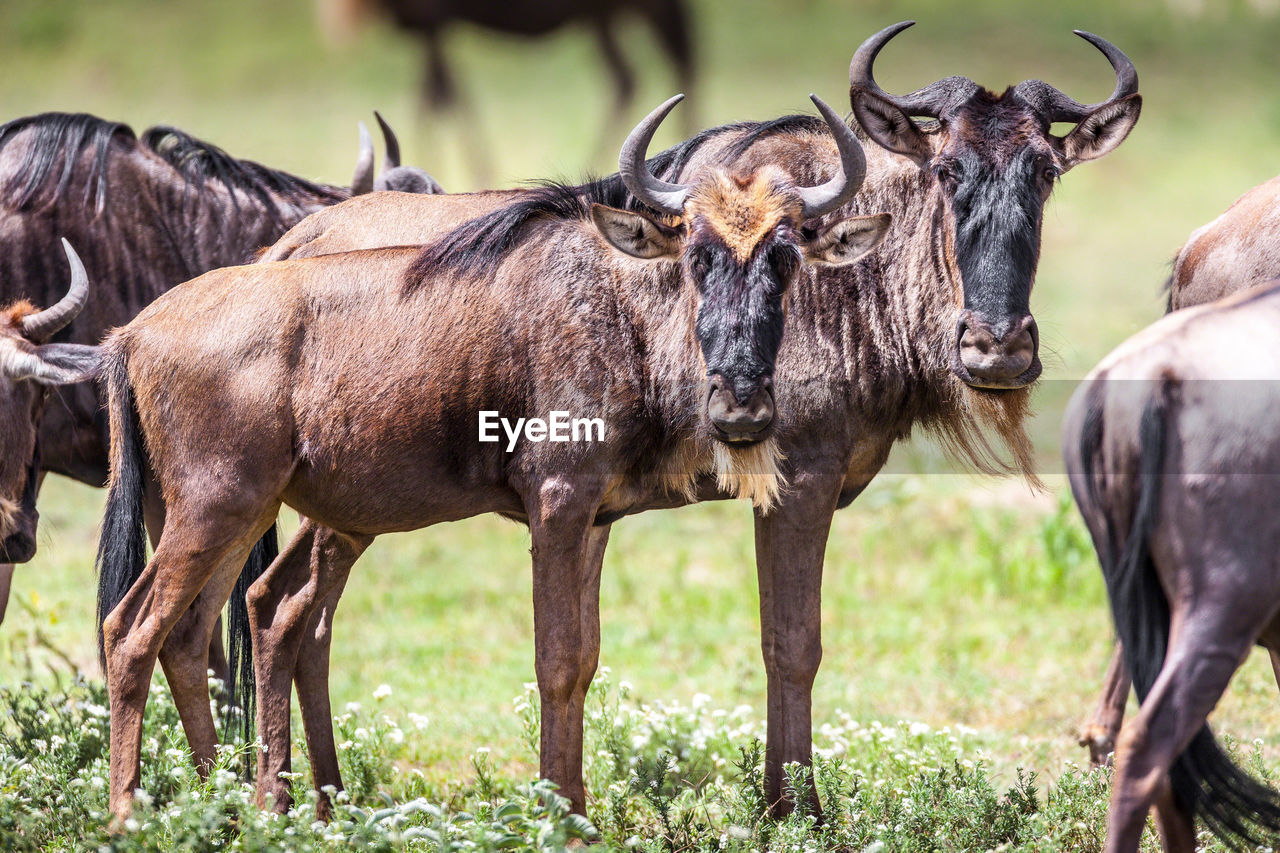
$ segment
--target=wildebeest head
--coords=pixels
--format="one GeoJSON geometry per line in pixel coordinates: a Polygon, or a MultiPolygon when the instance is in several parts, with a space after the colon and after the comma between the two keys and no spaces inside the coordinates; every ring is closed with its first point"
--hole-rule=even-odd
{"type": "Polygon", "coordinates": [[[82,345],[46,342],[49,337],[70,323],[83,308],[88,298],[88,280],[83,266],[68,242],[62,241],[72,270],[71,284],[66,296],[53,306],[42,311],[24,301],[0,309],[0,562],[21,563],[34,557],[37,516],[35,505],[39,466],[36,438],[39,419],[49,387],[87,380],[97,365],[97,348],[82,345]]]}
{"type": "Polygon", "coordinates": [[[717,440],[748,445],[767,437],[775,412],[772,377],[783,332],[787,288],[799,274],[803,263],[837,265],[853,263],[875,247],[888,228],[888,214],[845,218],[814,228],[818,219],[840,208],[857,192],[865,175],[865,158],[858,140],[840,117],[816,96],[811,96],[834,133],[841,156],[842,173],[818,187],[797,187],[782,170],[771,165],[744,176],[716,170],[688,186],[663,182],[649,173],[644,160],[650,139],[660,122],[683,96],[675,96],[650,114],[630,135],[619,158],[622,181],[639,201],[674,220],[668,220],[596,204],[592,210],[593,221],[607,240],[621,251],[639,258],[676,260],[698,296],[696,334],[706,368],[705,407],[717,440]]]}
{"type": "Polygon", "coordinates": [[[374,173],[375,154],[372,139],[367,128],[362,121],[358,123],[359,135],[359,154],[351,188],[351,195],[355,196],[371,192],[394,191],[418,194],[444,194],[444,190],[434,178],[420,167],[401,166],[399,144],[395,132],[376,109],[374,114],[382,133],[386,150],[384,157],[382,174],[375,178],[374,173]]]}
{"type": "Polygon", "coordinates": [[[998,95],[961,76],[948,77],[906,96],[889,95],[876,84],[871,71],[877,54],[891,38],[914,23],[909,21],[889,27],[868,39],[856,52],[850,66],[851,100],[855,116],[868,135],[884,148],[914,160],[944,200],[954,256],[963,283],[963,304],[959,308],[950,363],[957,376],[969,385],[984,388],[1015,388],[1029,385],[1041,374],[1036,323],[1030,312],[1029,299],[1039,256],[1042,210],[1057,178],[1078,163],[1105,155],[1123,141],[1139,117],[1141,104],[1135,67],[1119,49],[1092,33],[1075,31],[1105,54],[1118,78],[1113,95],[1101,103],[1083,106],[1044,81],[1027,80],[998,95]],[[1076,126],[1063,137],[1049,132],[1055,122],[1071,122],[1076,126]],[[937,120],[924,126],[912,119],[919,116],[937,120]]]}

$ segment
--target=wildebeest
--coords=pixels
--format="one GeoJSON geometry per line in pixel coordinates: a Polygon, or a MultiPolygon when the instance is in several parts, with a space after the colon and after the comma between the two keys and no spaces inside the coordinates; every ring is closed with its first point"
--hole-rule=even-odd
{"type": "MultiPolygon", "coordinates": [[[[1280,276],[1280,178],[1275,178],[1250,190],[1239,198],[1220,216],[1194,231],[1177,254],[1168,286],[1168,310],[1172,311],[1205,304],[1280,276]]],[[[1106,764],[1114,748],[1124,716],[1131,685],[1121,652],[1117,649],[1107,670],[1104,687],[1094,709],[1081,727],[1078,743],[1089,749],[1091,762],[1096,765],[1106,764]]],[[[1271,651],[1272,668],[1280,685],[1280,653],[1271,651]]]]}
{"type": "Polygon", "coordinates": [[[1280,276],[1280,176],[1250,190],[1234,202],[1222,215],[1193,232],[1178,254],[1170,282],[1169,309],[1173,310],[1208,303],[1241,289],[1280,276]]]}
{"type": "MultiPolygon", "coordinates": [[[[897,155],[872,147],[868,153],[868,177],[852,209],[892,212],[895,223],[882,250],[860,265],[802,276],[795,286],[776,378],[788,401],[775,426],[789,485],[773,511],[755,519],[763,649],[768,679],[767,791],[772,807],[785,811],[781,768],[786,762],[810,762],[810,690],[821,656],[818,614],[823,553],[832,512],[851,503],[884,464],[892,444],[920,426],[932,430],[958,455],[984,470],[1030,471],[1030,455],[1021,427],[1028,385],[1038,375],[1037,334],[1027,306],[1039,250],[1041,211],[1057,176],[1081,161],[1101,156],[1120,144],[1139,116],[1136,70],[1122,52],[1096,36],[1080,34],[1103,52],[1116,71],[1116,91],[1102,104],[1080,105],[1041,81],[1028,81],[997,95],[955,76],[899,99],[875,86],[870,65],[886,41],[909,24],[898,24],[868,39],[851,62],[851,99],[866,133],[897,155]],[[984,428],[1013,450],[1013,463],[1001,463],[984,428]],[[1077,125],[1066,137],[1051,136],[1048,125],[1063,119],[1077,125]],[[912,115],[932,115],[937,121],[918,125],[912,115]]],[[[790,116],[769,122],[743,123],[710,130],[649,162],[665,180],[696,180],[708,170],[727,167],[748,170],[776,162],[804,184],[829,177],[837,159],[831,138],[812,117],[790,116]]],[[[386,222],[400,240],[412,236],[413,221],[432,201],[386,197],[327,210],[319,228],[302,223],[277,258],[338,249],[347,240],[373,237],[364,220],[386,222]]],[[[486,235],[520,236],[548,214],[545,203],[511,204],[462,228],[440,243],[462,252],[486,235]]],[[[317,624],[319,647],[299,655],[299,695],[308,729],[330,727],[322,714],[306,714],[303,683],[322,684],[332,598],[317,624]]],[[[636,206],[616,176],[580,190],[611,193],[614,206],[636,206]]],[[[497,196],[489,195],[456,202],[472,213],[497,196]]],[[[306,618],[290,604],[274,624],[306,618]]],[[[257,587],[256,597],[292,596],[257,587]]],[[[715,489],[704,484],[697,497],[717,497],[715,489]]],[[[264,690],[289,681],[276,673],[264,690]]]]}
{"type": "Polygon", "coordinates": [[[1196,818],[1230,843],[1280,845],[1280,794],[1239,769],[1216,741],[1205,720],[1254,643],[1280,649],[1280,586],[1276,555],[1280,548],[1280,436],[1274,416],[1280,405],[1280,279],[1211,304],[1173,313],[1125,342],[1094,370],[1074,395],[1065,415],[1063,445],[1072,491],[1093,538],[1105,578],[1117,633],[1142,708],[1118,736],[1106,849],[1111,853],[1137,850],[1148,812],[1153,806],[1166,850],[1194,850],[1196,818]]]}
{"type": "Polygon", "coordinates": [[[502,34],[541,37],[572,23],[591,27],[615,82],[614,118],[621,118],[632,105],[637,81],[618,44],[614,31],[620,20],[632,14],[646,21],[676,72],[678,87],[687,92],[693,88],[694,56],[688,11],[684,0],[327,0],[321,10],[331,31],[348,30],[368,7],[377,6],[399,27],[421,38],[426,52],[421,92],[424,103],[435,110],[455,107],[460,96],[443,49],[442,33],[450,24],[469,23],[502,34]]]}
{"type": "MultiPolygon", "coordinates": [[[[542,707],[541,775],[557,782],[579,812],[585,808],[581,764],[583,702],[598,654],[598,561],[603,525],[639,506],[688,502],[701,474],[710,474],[722,490],[767,509],[780,494],[772,381],[790,290],[807,264],[850,265],[876,244],[888,225],[885,215],[825,217],[844,206],[863,180],[864,156],[855,135],[831,109],[815,98],[840,152],[837,174],[815,186],[799,185],[768,163],[749,172],[718,170],[685,187],[657,179],[645,168],[644,149],[676,98],[651,113],[628,137],[620,158],[622,180],[657,216],[608,206],[605,195],[552,186],[536,195],[542,213],[515,239],[500,231],[474,231],[468,252],[447,238],[429,247],[372,250],[214,271],[157,300],[106,342],[103,371],[110,395],[113,473],[100,555],[104,576],[137,579],[103,623],[111,713],[111,808],[117,818],[127,814],[138,781],[141,718],[158,650],[183,645],[195,662],[248,552],[285,502],[330,532],[319,550],[301,551],[296,537],[275,564],[316,572],[308,593],[322,598],[376,535],[494,511],[529,523],[532,538],[536,664],[542,707]],[[603,421],[596,440],[555,443],[531,434],[511,450],[477,439],[478,416],[545,417],[559,411],[603,421]],[[141,472],[149,465],[165,498],[166,523],[154,556],[139,577],[141,472]],[[185,612],[198,617],[169,633],[185,612]]],[[[197,765],[212,763],[216,740],[206,700],[174,689],[197,765]]],[[[265,735],[288,742],[288,683],[294,660],[278,668],[268,654],[264,671],[284,673],[283,716],[263,700],[258,713],[265,735]]],[[[262,754],[259,787],[283,806],[288,792],[276,770],[288,766],[288,749],[262,754]]],[[[296,654],[300,630],[280,639],[278,655],[296,654]]]]}
{"type": "Polygon", "coordinates": [[[63,298],[43,310],[24,300],[0,306],[0,446],[6,451],[0,454],[0,559],[14,563],[29,561],[36,551],[37,512],[35,502],[40,476],[40,464],[36,449],[38,425],[50,388],[80,382],[90,377],[97,364],[97,348],[78,344],[48,343],[49,339],[73,321],[89,299],[89,284],[85,269],[69,243],[62,241],[71,270],[70,284],[63,298]]]}
{"type": "MultiPolygon", "coordinates": [[[[208,269],[245,262],[255,250],[272,242],[304,216],[349,197],[348,189],[309,181],[232,156],[175,128],[154,127],[137,138],[128,126],[84,114],[49,113],[21,118],[0,126],[0,306],[26,300],[36,305],[56,302],[63,293],[65,277],[55,259],[62,236],[80,248],[94,285],[95,298],[57,337],[58,343],[94,344],[167,289],[208,269]]],[[[98,487],[108,479],[105,403],[91,384],[58,386],[40,421],[38,457],[20,441],[3,445],[3,464],[38,476],[26,486],[34,494],[40,473],[52,471],[98,487]]],[[[365,131],[353,183],[374,186],[372,144],[365,131]]],[[[378,176],[383,185],[405,188],[421,184],[421,170],[399,167],[378,176]]],[[[13,565],[0,565],[0,618],[7,600],[13,565]]],[[[218,643],[214,649],[214,669],[225,678],[228,668],[218,643]]],[[[392,133],[387,136],[388,158],[398,166],[398,146],[392,133]]],[[[13,549],[8,562],[31,558],[31,548],[13,549]]],[[[161,508],[153,499],[147,507],[158,532],[161,508]]]]}

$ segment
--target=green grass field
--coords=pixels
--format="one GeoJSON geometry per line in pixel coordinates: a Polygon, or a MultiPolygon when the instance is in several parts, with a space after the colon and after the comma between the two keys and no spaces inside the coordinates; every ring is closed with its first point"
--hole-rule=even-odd
{"type": "MultiPolygon", "coordinates": [[[[908,16],[921,22],[884,52],[876,76],[887,89],[903,92],[948,74],[962,73],[994,88],[1039,76],[1082,100],[1102,99],[1113,81],[1104,59],[1069,32],[1074,26],[1102,34],[1130,53],[1142,77],[1144,116],[1130,139],[1112,155],[1068,174],[1048,207],[1035,310],[1048,358],[1033,429],[1050,473],[1057,463],[1058,413],[1076,379],[1122,339],[1162,314],[1167,263],[1184,238],[1280,165],[1280,95],[1275,85],[1280,9],[1272,2],[1198,4],[1079,2],[1041,11],[996,0],[840,3],[831,0],[696,2],[702,80],[689,101],[701,125],[807,109],[810,90],[836,104],[844,102],[848,59],[862,37],[908,16]]],[[[895,453],[891,470],[836,519],[827,553],[823,623],[825,654],[813,704],[815,725],[835,724],[842,712],[863,723],[907,721],[975,729],[962,747],[971,759],[980,748],[1001,791],[1025,768],[1051,781],[1084,755],[1073,734],[1100,684],[1112,638],[1101,578],[1058,476],[1044,496],[1017,484],[946,472],[929,446],[918,442],[895,453]]],[[[345,183],[355,158],[355,122],[377,107],[397,125],[409,161],[428,167],[449,190],[473,189],[456,118],[416,117],[417,47],[378,23],[344,49],[325,46],[306,1],[148,4],[142,0],[9,0],[0,9],[0,119],[51,109],[87,111],[142,127],[172,122],[243,156],[312,177],[345,183]]],[[[494,517],[380,539],[357,565],[337,619],[333,660],[335,709],[391,686],[380,707],[430,718],[393,753],[398,767],[419,769],[442,795],[476,784],[473,752],[485,746],[501,780],[529,779],[537,768],[512,701],[534,677],[527,532],[494,517]]],[[[705,693],[714,707],[748,706],[762,720],[764,699],[749,509],[722,503],[627,519],[615,526],[602,586],[603,661],[638,701],[690,701],[705,693]]],[[[461,28],[450,41],[459,77],[476,104],[500,183],[609,170],[611,155],[596,155],[610,93],[590,40],[580,31],[532,44],[461,28]]],[[[78,669],[97,679],[92,627],[93,556],[102,493],[51,478],[42,494],[40,555],[15,575],[15,597],[0,633],[0,686],[78,669]]],[[[1277,693],[1263,655],[1245,665],[1216,715],[1216,726],[1245,742],[1273,734],[1277,693]]],[[[674,86],[648,36],[637,29],[627,48],[644,70],[637,117],[674,86]]]]}

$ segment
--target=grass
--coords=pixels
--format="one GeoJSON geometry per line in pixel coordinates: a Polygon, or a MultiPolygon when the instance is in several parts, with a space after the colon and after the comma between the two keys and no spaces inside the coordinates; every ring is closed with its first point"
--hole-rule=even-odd
{"type": "MultiPolygon", "coordinates": [[[[1106,96],[1110,81],[1104,61],[1069,33],[1073,26],[1101,33],[1124,48],[1138,65],[1146,102],[1139,127],[1118,151],[1064,179],[1047,210],[1039,283],[1032,299],[1048,356],[1033,429],[1051,471],[1056,459],[1058,412],[1074,381],[1120,340],[1161,314],[1166,263],[1189,231],[1215,216],[1244,190],[1275,174],[1280,100],[1272,83],[1280,20],[1263,0],[1208,5],[1199,16],[1177,3],[1107,4],[1097,0],[1028,11],[1021,4],[817,0],[697,3],[702,66],[701,84],[683,109],[695,109],[700,125],[806,109],[811,90],[837,105],[855,44],[881,26],[912,16],[921,22],[885,52],[876,76],[889,90],[904,91],[954,72],[996,87],[1035,75],[1084,100],[1106,96]]],[[[1111,633],[1098,571],[1080,528],[1053,477],[1050,497],[1034,496],[1014,484],[932,472],[946,469],[918,442],[895,453],[890,469],[846,512],[838,513],[827,553],[822,634],[826,655],[814,694],[816,726],[913,723],[974,732],[959,739],[955,758],[985,757],[982,781],[997,800],[1036,772],[1048,835],[1081,823],[1096,831],[1106,787],[1066,763],[1084,759],[1072,733],[1103,677],[1111,633]],[[1068,806],[1056,813],[1043,804],[1046,789],[1062,793],[1068,806]]],[[[408,160],[426,166],[451,190],[474,187],[456,118],[414,119],[414,45],[379,24],[365,30],[348,49],[327,48],[320,40],[306,0],[217,4],[11,0],[0,8],[0,103],[6,117],[49,109],[85,110],[133,124],[171,122],[223,145],[233,153],[330,181],[346,181],[353,164],[356,121],[378,107],[399,127],[408,160]]],[[[409,711],[429,719],[425,732],[406,724],[403,743],[370,751],[379,770],[365,806],[379,789],[401,805],[420,796],[444,806],[447,824],[461,809],[498,808],[504,797],[530,826],[549,820],[551,838],[568,829],[543,793],[515,791],[536,769],[514,697],[533,678],[527,534],[522,528],[488,517],[379,540],[358,565],[335,626],[333,667],[335,707],[367,697],[380,684],[392,689],[378,709],[403,723],[409,711]],[[499,791],[492,797],[477,794],[487,773],[499,791]],[[489,748],[483,773],[472,762],[477,748],[489,748]]],[[[630,701],[690,706],[698,693],[711,696],[707,709],[746,706],[757,724],[763,717],[763,683],[749,513],[741,504],[652,513],[617,524],[605,565],[603,661],[631,685],[630,701]]],[[[461,28],[451,40],[459,75],[478,106],[481,132],[493,150],[497,182],[609,170],[611,155],[596,155],[609,95],[588,36],[567,31],[541,44],[492,37],[461,28]]],[[[15,599],[0,633],[0,686],[34,679],[42,692],[77,669],[94,676],[91,566],[102,493],[51,478],[42,496],[41,554],[15,576],[15,599]]],[[[1274,719],[1275,685],[1263,656],[1246,663],[1214,719],[1243,743],[1266,735],[1274,719]]],[[[931,783],[909,765],[873,778],[867,768],[885,757],[869,747],[858,760],[867,777],[915,793],[900,802],[923,803],[956,786],[935,775],[931,783]]],[[[648,36],[637,32],[629,48],[644,70],[636,116],[673,87],[648,36]]],[[[749,784],[750,772],[726,776],[727,792],[694,798],[675,811],[704,809],[719,833],[749,784]]],[[[627,789],[638,820],[653,839],[669,832],[644,792],[627,789]]],[[[605,777],[591,817],[605,825],[609,785],[631,785],[629,770],[605,777]]],[[[191,778],[158,799],[157,813],[200,790],[191,778]]],[[[889,829],[846,838],[901,848],[889,829]]],[[[1019,834],[1015,849],[1072,849],[1019,834]]],[[[920,812],[951,828],[960,806],[920,812]]],[[[749,731],[724,748],[750,747],[749,731]]],[[[77,827],[91,827],[89,798],[77,827]]]]}

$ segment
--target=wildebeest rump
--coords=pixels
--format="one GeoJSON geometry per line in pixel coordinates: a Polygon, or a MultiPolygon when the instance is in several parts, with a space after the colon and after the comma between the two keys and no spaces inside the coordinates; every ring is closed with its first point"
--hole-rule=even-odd
{"type": "MultiPolygon", "coordinates": [[[[999,96],[952,77],[901,100],[877,93],[869,62],[900,24],[868,40],[852,62],[853,97],[881,142],[910,152],[908,158],[869,148],[867,181],[852,206],[859,211],[889,210],[895,219],[883,249],[859,265],[803,278],[795,286],[776,378],[787,402],[776,428],[790,485],[773,512],[756,520],[763,648],[769,685],[767,767],[769,801],[784,810],[781,767],[788,761],[810,761],[809,691],[821,656],[818,616],[822,558],[832,511],[851,502],[884,464],[892,444],[920,426],[936,431],[953,451],[983,470],[1029,470],[1030,459],[1021,429],[1026,390],[987,390],[1034,378],[1036,335],[1025,309],[1039,247],[1040,210],[1058,173],[1118,146],[1138,116],[1137,74],[1122,53],[1096,37],[1087,36],[1110,60],[1118,75],[1114,96],[1101,104],[1079,106],[1039,81],[1027,81],[999,96]],[[1013,464],[1003,466],[983,429],[1013,449],[1013,464]],[[1064,117],[1078,124],[1064,139],[1049,135],[1047,125],[1064,117]],[[907,114],[940,113],[937,123],[918,125],[907,114]],[[990,242],[975,238],[986,227],[990,242]]],[[[790,116],[769,122],[736,124],[710,130],[650,161],[653,170],[669,180],[694,179],[708,168],[779,163],[803,183],[829,176],[835,160],[831,137],[810,117],[790,116]]],[[[345,240],[372,237],[362,219],[376,216],[407,240],[426,201],[386,196],[326,210],[324,226],[283,239],[278,258],[343,247],[345,240]]],[[[502,209],[460,228],[439,244],[460,251],[515,235],[550,213],[544,202],[534,199],[502,209]]],[[[612,193],[611,205],[634,206],[615,175],[590,189],[612,193]]],[[[299,695],[303,679],[323,678],[314,662],[328,657],[315,651],[300,656],[299,695]]],[[[496,197],[481,195],[459,203],[471,211],[496,197]]],[[[335,598],[319,614],[322,641],[335,598]]],[[[703,488],[698,497],[715,497],[715,489],[703,488]]]]}
{"type": "MultiPolygon", "coordinates": [[[[1177,254],[1169,283],[1168,306],[1170,311],[1202,305],[1280,276],[1280,178],[1275,178],[1248,191],[1217,218],[1194,231],[1177,254]]],[[[1089,749],[1091,762],[1097,766],[1106,763],[1114,749],[1124,716],[1131,685],[1121,652],[1117,649],[1107,670],[1104,687],[1094,709],[1081,727],[1078,742],[1089,749]]],[[[1280,654],[1272,650],[1270,654],[1273,670],[1280,685],[1280,654]]]]}
{"type": "MultiPolygon", "coordinates": [[[[161,644],[183,643],[194,661],[245,553],[284,501],[331,531],[324,554],[298,554],[322,570],[311,592],[321,598],[376,535],[494,511],[525,521],[533,538],[536,663],[542,702],[542,774],[558,783],[579,811],[585,807],[581,771],[582,705],[598,652],[597,590],[589,554],[604,535],[593,526],[646,505],[688,502],[701,474],[711,474],[722,490],[767,509],[779,494],[772,381],[789,288],[808,264],[851,264],[883,235],[887,216],[822,218],[843,207],[863,179],[863,155],[855,136],[833,111],[819,103],[842,156],[837,175],[814,186],[798,185],[769,165],[747,172],[713,172],[688,187],[664,183],[646,173],[643,150],[674,99],[642,121],[622,149],[623,180],[658,216],[613,208],[572,188],[548,188],[540,197],[547,210],[518,244],[488,255],[480,245],[469,256],[441,247],[376,250],[216,271],[154,302],[107,343],[113,443],[113,476],[102,545],[103,575],[134,576],[138,559],[134,474],[149,461],[165,497],[167,523],[154,558],[103,624],[112,710],[111,793],[115,816],[125,815],[138,780],[139,729],[151,670],[161,644]],[[604,418],[604,440],[564,444],[521,442],[512,454],[477,441],[477,414],[486,409],[514,419],[560,410],[604,418]],[[168,634],[185,612],[198,615],[179,632],[168,634]]],[[[281,668],[265,655],[259,667],[286,680],[263,694],[264,735],[288,743],[288,684],[294,657],[281,668]],[[283,695],[284,715],[265,707],[265,697],[283,695]]],[[[212,723],[194,695],[175,693],[198,765],[211,764],[216,744],[212,723]]],[[[288,766],[288,749],[261,753],[260,791],[287,801],[278,770],[288,766]]],[[[295,658],[299,635],[280,638],[295,658]]]]}
{"type": "Polygon", "coordinates": [[[1280,794],[1236,767],[1204,722],[1254,642],[1280,649],[1280,574],[1276,556],[1280,551],[1280,434],[1274,417],[1280,403],[1280,280],[1211,304],[1172,313],[1124,343],[1094,370],[1073,396],[1064,421],[1063,447],[1072,489],[1098,552],[1124,657],[1142,708],[1119,734],[1106,849],[1110,853],[1136,852],[1149,810],[1153,807],[1166,850],[1194,850],[1196,818],[1231,845],[1280,845],[1280,794]]]}

